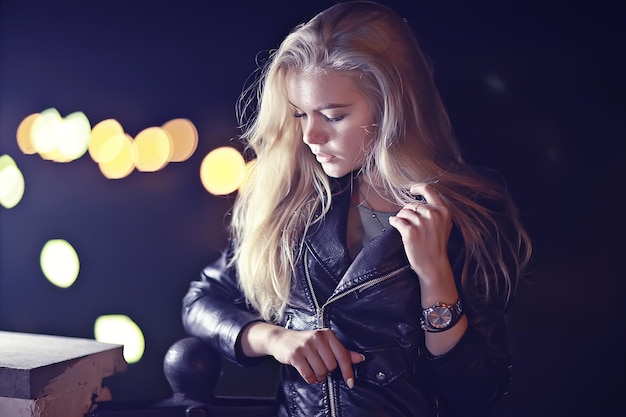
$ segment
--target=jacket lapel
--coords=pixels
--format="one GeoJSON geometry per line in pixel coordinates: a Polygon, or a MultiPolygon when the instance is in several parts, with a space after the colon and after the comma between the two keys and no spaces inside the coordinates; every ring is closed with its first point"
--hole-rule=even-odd
{"type": "Polygon", "coordinates": [[[349,288],[385,274],[408,264],[399,232],[395,228],[391,227],[369,243],[363,248],[352,262],[346,244],[347,221],[351,198],[349,187],[334,196],[331,208],[325,217],[310,230],[306,238],[308,248],[316,259],[336,282],[334,293],[344,291],[349,288]]]}
{"type": "Polygon", "coordinates": [[[352,287],[382,276],[400,268],[404,267],[409,264],[404,251],[401,237],[399,233],[395,228],[391,227],[373,240],[364,246],[345,272],[338,283],[335,293],[344,291],[352,287]]]}

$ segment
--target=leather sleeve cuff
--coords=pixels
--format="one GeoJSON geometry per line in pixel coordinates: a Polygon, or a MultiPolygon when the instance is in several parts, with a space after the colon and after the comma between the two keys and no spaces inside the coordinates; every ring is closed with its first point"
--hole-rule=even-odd
{"type": "Polygon", "coordinates": [[[242,331],[248,324],[260,320],[257,316],[232,304],[219,307],[214,305],[224,303],[220,300],[210,299],[206,297],[200,297],[186,306],[184,314],[186,318],[184,322],[186,333],[199,338],[206,342],[217,350],[226,358],[243,366],[251,366],[259,362],[262,358],[250,358],[245,356],[241,350],[240,341],[242,331]]]}

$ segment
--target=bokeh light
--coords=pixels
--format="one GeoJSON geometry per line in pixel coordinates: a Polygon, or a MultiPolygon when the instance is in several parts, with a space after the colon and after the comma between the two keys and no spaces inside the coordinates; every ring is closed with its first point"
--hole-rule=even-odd
{"type": "Polygon", "coordinates": [[[162,128],[156,127],[150,127],[140,132],[134,139],[133,144],[135,151],[135,165],[138,171],[145,172],[154,172],[164,168],[169,161],[172,153],[172,146],[170,136],[162,128]]]}
{"type": "Polygon", "coordinates": [[[18,127],[16,135],[17,139],[18,146],[22,153],[29,155],[35,154],[37,152],[32,144],[31,139],[31,129],[33,124],[36,119],[40,117],[40,113],[35,113],[28,116],[22,120],[18,127]]]}
{"type": "Polygon", "coordinates": [[[0,155],[0,204],[8,209],[15,207],[21,200],[23,196],[25,188],[25,181],[22,173],[13,159],[8,155],[0,155]]]}
{"type": "MultiPolygon", "coordinates": [[[[55,108],[50,108],[40,113],[38,117],[33,117],[30,127],[30,145],[42,158],[59,162],[68,162],[79,158],[87,151],[91,130],[90,122],[83,112],[74,112],[63,119],[55,108]]],[[[22,122],[22,131],[18,135],[18,144],[22,142],[24,149],[30,150],[28,141],[19,137],[27,134],[28,122],[22,122]]]]}
{"type": "Polygon", "coordinates": [[[30,131],[31,144],[37,153],[50,153],[55,149],[57,140],[61,133],[61,116],[55,108],[51,108],[41,112],[38,117],[33,120],[30,131]]]}
{"type": "Polygon", "coordinates": [[[132,139],[129,135],[122,133],[109,138],[101,149],[101,155],[105,155],[99,165],[100,170],[105,177],[111,179],[118,179],[126,177],[134,170],[135,150],[132,139]]]}
{"type": "Polygon", "coordinates": [[[98,163],[103,162],[108,162],[116,158],[117,154],[121,151],[123,141],[115,140],[119,135],[124,135],[124,130],[120,123],[114,119],[106,119],[96,124],[91,131],[88,147],[89,154],[94,161],[98,163]]]}
{"type": "Polygon", "coordinates": [[[136,363],[142,358],[145,348],[145,341],[143,333],[138,325],[126,315],[117,314],[100,316],[96,320],[94,326],[94,334],[97,341],[105,343],[120,344],[124,346],[123,353],[125,360],[129,363],[136,363]]]}
{"type": "Polygon", "coordinates": [[[198,133],[196,128],[190,120],[182,118],[178,118],[165,123],[161,128],[170,135],[172,146],[172,153],[170,157],[170,162],[182,162],[188,159],[196,150],[198,143],[198,133]]]}
{"type": "Polygon", "coordinates": [[[63,129],[63,136],[58,142],[57,147],[62,156],[69,161],[75,160],[79,158],[87,152],[91,129],[91,125],[89,120],[83,112],[75,112],[68,115],[64,118],[62,123],[63,129]]]}
{"type": "Polygon", "coordinates": [[[40,256],[40,265],[45,277],[53,284],[61,288],[68,288],[75,282],[78,276],[80,268],[79,258],[72,245],[65,240],[61,239],[54,239],[47,242],[42,249],[40,256]]]}
{"type": "Polygon", "coordinates": [[[200,173],[201,182],[207,191],[215,195],[227,195],[237,190],[244,180],[246,172],[246,165],[242,154],[234,148],[226,146],[217,148],[206,155],[201,164],[200,173]]]}
{"type": "Polygon", "coordinates": [[[134,170],[145,172],[153,172],[163,169],[171,162],[184,162],[192,156],[198,146],[198,132],[195,126],[189,119],[181,118],[173,119],[158,127],[149,127],[143,130],[134,138],[125,132],[121,124],[115,119],[106,119],[98,123],[92,128],[89,120],[83,112],[75,112],[63,118],[56,108],[50,108],[38,113],[31,114],[22,120],[18,127],[16,135],[18,145],[22,153],[29,155],[38,153],[43,159],[58,162],[69,162],[79,158],[88,152],[93,161],[97,163],[104,176],[110,179],[118,179],[126,177],[134,170]]]}

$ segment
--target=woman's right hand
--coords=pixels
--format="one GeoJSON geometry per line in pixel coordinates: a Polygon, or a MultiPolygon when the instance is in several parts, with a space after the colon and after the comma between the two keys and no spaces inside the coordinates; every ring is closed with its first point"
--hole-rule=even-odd
{"type": "Polygon", "coordinates": [[[287,329],[263,322],[255,322],[246,327],[242,335],[242,345],[243,353],[249,356],[271,355],[281,363],[292,366],[296,369],[306,382],[310,384],[323,382],[330,373],[339,367],[345,382],[350,389],[354,387],[354,371],[352,365],[362,362],[365,358],[362,354],[347,350],[331,329],[322,329],[307,331],[299,331],[287,329]]]}

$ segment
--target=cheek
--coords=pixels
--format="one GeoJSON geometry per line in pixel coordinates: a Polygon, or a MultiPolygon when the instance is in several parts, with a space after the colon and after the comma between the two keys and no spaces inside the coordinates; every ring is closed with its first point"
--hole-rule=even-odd
{"type": "Polygon", "coordinates": [[[349,146],[353,147],[353,152],[357,153],[366,153],[370,151],[371,145],[371,137],[362,128],[358,127],[353,129],[349,132],[348,137],[350,142],[349,146]]]}
{"type": "Polygon", "coordinates": [[[346,144],[346,147],[351,156],[352,162],[353,160],[355,164],[360,165],[364,162],[370,150],[369,142],[367,141],[361,136],[355,139],[357,140],[351,140],[350,143],[346,144]]]}

